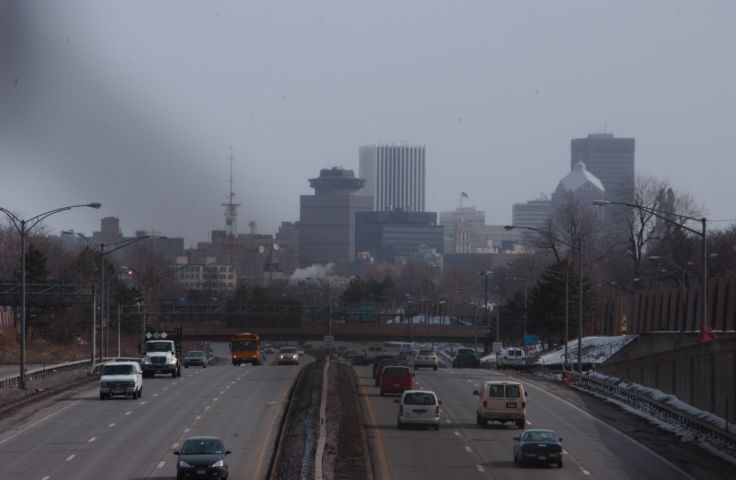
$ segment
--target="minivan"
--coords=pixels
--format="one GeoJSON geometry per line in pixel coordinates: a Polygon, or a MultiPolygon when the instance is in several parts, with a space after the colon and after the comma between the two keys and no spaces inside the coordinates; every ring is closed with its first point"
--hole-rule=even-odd
{"type": "Polygon", "coordinates": [[[404,391],[413,389],[413,376],[410,367],[406,366],[400,366],[390,365],[382,368],[379,385],[381,397],[382,396],[387,393],[397,393],[402,394],[404,391]]]}
{"type": "Polygon", "coordinates": [[[522,383],[512,381],[485,381],[480,390],[473,391],[473,395],[479,396],[479,401],[477,409],[477,424],[482,427],[486,427],[489,422],[496,421],[504,423],[510,422],[516,424],[518,428],[524,429],[526,421],[526,393],[522,383]]]}

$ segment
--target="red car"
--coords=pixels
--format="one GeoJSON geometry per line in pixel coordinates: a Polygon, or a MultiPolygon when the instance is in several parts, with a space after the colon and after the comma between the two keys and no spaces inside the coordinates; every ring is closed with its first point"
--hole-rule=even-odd
{"type": "Polygon", "coordinates": [[[380,375],[380,380],[379,384],[380,388],[380,393],[382,396],[387,393],[397,393],[401,394],[406,390],[411,390],[413,387],[413,376],[410,367],[406,366],[392,366],[384,366],[380,375]]]}

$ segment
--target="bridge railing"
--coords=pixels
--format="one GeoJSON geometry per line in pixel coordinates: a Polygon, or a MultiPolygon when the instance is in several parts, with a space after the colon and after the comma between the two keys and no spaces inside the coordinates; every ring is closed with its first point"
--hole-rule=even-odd
{"type": "Polygon", "coordinates": [[[639,411],[645,412],[670,424],[686,429],[710,444],[728,451],[732,455],[736,453],[736,428],[725,421],[722,428],[691,413],[673,407],[665,403],[624,387],[619,384],[586,375],[573,372],[565,372],[570,379],[570,385],[600,396],[617,400],[639,411]]]}
{"type": "MultiPolygon", "coordinates": [[[[26,371],[26,381],[28,386],[35,381],[43,380],[65,372],[84,369],[89,370],[91,374],[95,374],[103,366],[105,362],[115,360],[130,360],[132,359],[120,359],[113,357],[103,359],[102,363],[98,362],[92,363],[90,359],[85,360],[65,362],[41,367],[36,369],[26,371]]],[[[20,374],[8,376],[0,378],[0,388],[17,388],[19,384],[20,374]]],[[[138,360],[137,358],[132,360],[138,360]]]]}

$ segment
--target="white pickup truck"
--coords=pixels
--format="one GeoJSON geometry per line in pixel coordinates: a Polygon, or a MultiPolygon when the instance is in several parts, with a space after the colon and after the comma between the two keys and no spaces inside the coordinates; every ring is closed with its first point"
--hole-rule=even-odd
{"type": "Polygon", "coordinates": [[[117,362],[111,362],[104,365],[101,373],[99,394],[101,401],[116,395],[129,396],[133,399],[141,398],[142,394],[142,370],[137,362],[129,361],[121,361],[117,362]]]}

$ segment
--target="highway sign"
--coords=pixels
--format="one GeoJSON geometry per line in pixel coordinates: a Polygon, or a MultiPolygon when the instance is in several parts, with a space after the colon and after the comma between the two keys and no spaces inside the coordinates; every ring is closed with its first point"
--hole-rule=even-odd
{"type": "Polygon", "coordinates": [[[332,335],[325,335],[323,340],[326,346],[330,347],[334,345],[334,336],[332,335]]]}
{"type": "Polygon", "coordinates": [[[538,335],[534,334],[528,334],[524,336],[523,340],[523,344],[526,346],[536,345],[539,343],[539,339],[538,335]]]}
{"type": "Polygon", "coordinates": [[[501,342],[493,342],[492,347],[492,351],[495,353],[501,353],[503,350],[503,343],[501,342]]]}

